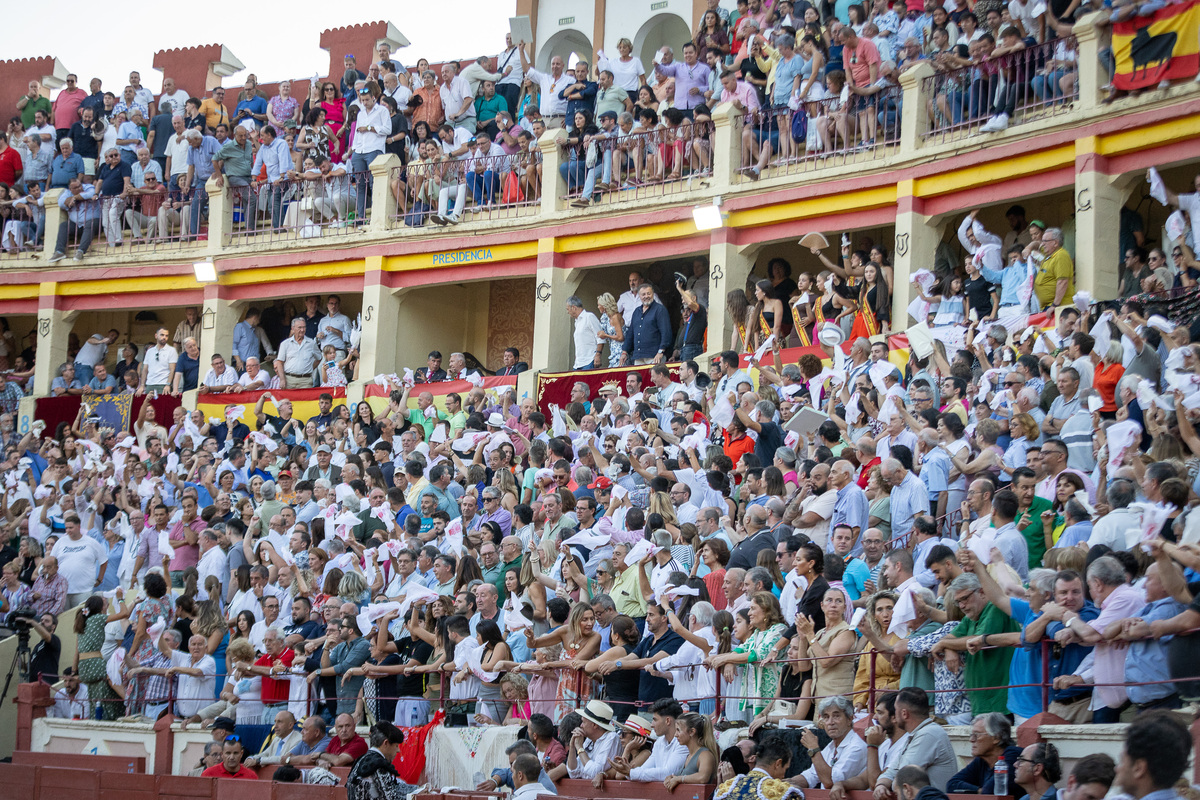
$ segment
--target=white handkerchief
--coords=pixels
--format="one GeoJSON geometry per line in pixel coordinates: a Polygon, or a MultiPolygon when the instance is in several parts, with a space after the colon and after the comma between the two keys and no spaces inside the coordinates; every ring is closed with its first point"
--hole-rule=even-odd
{"type": "Polygon", "coordinates": [[[563,544],[572,545],[579,545],[589,550],[608,544],[611,540],[611,535],[581,531],[564,540],[563,544]]]}
{"type": "Polygon", "coordinates": [[[446,442],[447,436],[445,426],[438,425],[432,433],[430,437],[430,442],[436,444],[446,442]]]}
{"type": "Polygon", "coordinates": [[[1147,325],[1157,329],[1164,333],[1170,333],[1174,330],[1176,326],[1164,317],[1156,314],[1150,316],[1147,320],[1147,325]]]}
{"type": "Polygon", "coordinates": [[[527,618],[517,610],[510,610],[505,613],[505,625],[508,630],[513,632],[527,628],[532,628],[533,622],[527,618]]]}
{"type": "Polygon", "coordinates": [[[1168,216],[1165,226],[1168,238],[1173,241],[1178,241],[1182,239],[1186,236],[1188,229],[1188,224],[1181,210],[1177,210],[1168,216]]]}
{"type": "Polygon", "coordinates": [[[1088,398],[1088,409],[1090,413],[1094,413],[1100,410],[1103,405],[1103,400],[1101,397],[1093,395],[1088,398]]]}
{"type": "Polygon", "coordinates": [[[769,352],[775,340],[774,334],[771,334],[756,351],[753,357],[753,359],[756,363],[761,361],[764,355],[769,352]]]}
{"type": "Polygon", "coordinates": [[[172,557],[173,553],[173,549],[170,544],[170,539],[169,532],[165,530],[158,533],[158,550],[160,557],[163,556],[172,557]]]}
{"type": "Polygon", "coordinates": [[[1147,173],[1147,181],[1150,185],[1149,195],[1163,205],[1167,205],[1167,195],[1164,183],[1159,173],[1155,167],[1150,167],[1147,173]]]}
{"type": "Polygon", "coordinates": [[[1126,420],[1115,424],[1107,429],[1107,443],[1109,454],[1108,475],[1113,475],[1123,462],[1126,451],[1131,447],[1136,447],[1142,436],[1142,426],[1133,420],[1126,420]]]}
{"type": "Polygon", "coordinates": [[[620,500],[628,495],[628,491],[621,485],[615,482],[612,487],[612,491],[611,493],[614,500],[620,500]]]}
{"type": "Polygon", "coordinates": [[[626,565],[636,565],[644,558],[657,552],[659,548],[656,548],[649,540],[641,539],[632,545],[626,555],[625,559],[626,565]]]}

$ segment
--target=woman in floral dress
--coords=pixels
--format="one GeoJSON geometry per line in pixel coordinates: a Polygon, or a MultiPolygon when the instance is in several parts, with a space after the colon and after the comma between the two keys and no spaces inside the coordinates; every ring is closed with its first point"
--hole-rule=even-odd
{"type": "Polygon", "coordinates": [[[763,663],[772,652],[785,630],[782,614],[777,598],[770,592],[758,592],[753,595],[749,609],[751,632],[747,640],[727,654],[712,655],[705,660],[706,665],[713,669],[721,668],[728,664],[748,664],[747,680],[743,684],[743,697],[738,700],[739,709],[759,714],[777,694],[782,666],[776,663],[763,663]]]}
{"type": "MultiPolygon", "coordinates": [[[[163,619],[168,627],[173,623],[174,607],[167,583],[161,574],[152,571],[146,575],[142,586],[147,597],[130,611],[130,616],[135,622],[136,632],[125,658],[126,669],[148,664],[154,655],[159,652],[154,638],[148,633],[149,629],[163,619]]],[[[141,712],[146,702],[143,682],[136,679],[126,679],[126,708],[135,713],[141,712]]]]}
{"type": "Polygon", "coordinates": [[[532,628],[526,630],[526,637],[529,648],[533,649],[562,644],[562,660],[544,664],[542,668],[555,668],[561,670],[557,683],[556,704],[553,719],[558,720],[592,697],[592,682],[583,667],[599,652],[601,637],[595,630],[595,615],[588,603],[578,603],[572,608],[567,624],[541,636],[534,636],[532,628]]]}

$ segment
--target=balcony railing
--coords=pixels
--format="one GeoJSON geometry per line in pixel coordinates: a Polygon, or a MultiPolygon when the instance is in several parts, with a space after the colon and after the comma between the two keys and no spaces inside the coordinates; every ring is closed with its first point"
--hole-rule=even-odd
{"type": "MultiPolygon", "coordinates": [[[[367,172],[305,182],[295,175],[276,185],[207,187],[209,202],[201,205],[185,194],[150,234],[126,217],[98,200],[87,225],[66,225],[65,257],[71,257],[87,235],[97,260],[118,224],[124,248],[166,255],[187,245],[219,258],[225,248],[275,246],[284,249],[310,242],[344,241],[351,231],[369,231],[375,237],[421,236],[458,223],[480,232],[504,223],[547,223],[571,206],[612,205],[661,199],[689,202],[730,191],[746,191],[756,177],[776,188],[786,188],[792,175],[807,183],[844,174],[846,167],[868,170],[894,169],[951,154],[999,126],[992,118],[1004,111],[1009,129],[1041,132],[1077,125],[1195,96],[1200,90],[1191,80],[1179,81],[1168,90],[1147,90],[1135,101],[1102,106],[1100,86],[1109,80],[1100,63],[1098,34],[1082,22],[1072,36],[974,65],[915,63],[892,85],[866,95],[806,101],[801,106],[742,117],[728,106],[715,108],[712,121],[598,138],[593,146],[566,143],[564,131],[549,131],[528,153],[504,153],[496,144],[488,155],[402,165],[395,155],[380,157],[367,172]],[[762,162],[762,173],[746,174],[762,162]]],[[[57,189],[48,192],[42,258],[52,256],[66,212],[57,206],[57,189]]],[[[14,232],[10,245],[29,235],[28,220],[10,216],[3,227],[14,232]]],[[[26,266],[31,253],[0,254],[9,267],[26,266]]]]}
{"type": "Polygon", "coordinates": [[[788,175],[809,172],[832,165],[863,164],[881,159],[892,148],[899,144],[903,95],[899,85],[893,85],[862,95],[850,95],[845,102],[840,96],[802,103],[797,110],[783,108],[766,110],[744,116],[741,134],[740,170],[744,180],[753,177],[747,173],[761,162],[764,148],[770,148],[766,167],[775,170],[772,174],[788,175]]]}
{"type": "Polygon", "coordinates": [[[431,161],[412,161],[405,167],[391,169],[389,190],[396,203],[396,210],[392,215],[393,226],[421,227],[429,225],[440,226],[481,219],[510,219],[535,214],[540,205],[541,152],[506,154],[494,145],[491,154],[470,156],[460,159],[442,158],[431,161]]]}
{"type": "Polygon", "coordinates": [[[333,165],[333,170],[326,175],[320,172],[294,173],[275,182],[254,182],[247,186],[230,187],[230,198],[233,208],[232,226],[228,237],[233,244],[254,241],[294,241],[331,236],[347,235],[366,222],[369,207],[371,174],[367,172],[348,172],[340,165],[333,165]]]}
{"type": "Polygon", "coordinates": [[[966,66],[947,67],[944,61],[932,61],[939,74],[926,79],[922,92],[926,99],[926,112],[929,122],[925,140],[939,143],[947,140],[996,132],[1011,126],[1065,113],[1078,97],[1078,67],[1076,38],[1071,36],[966,66]],[[1003,115],[1002,125],[996,122],[1003,115]]]}
{"type": "Polygon", "coordinates": [[[561,143],[559,174],[566,185],[565,199],[577,206],[587,205],[607,197],[610,202],[667,196],[693,187],[695,182],[712,175],[712,138],[715,129],[711,121],[694,123],[686,121],[674,128],[665,125],[651,131],[623,134],[618,131],[610,136],[600,135],[586,145],[561,143]]]}

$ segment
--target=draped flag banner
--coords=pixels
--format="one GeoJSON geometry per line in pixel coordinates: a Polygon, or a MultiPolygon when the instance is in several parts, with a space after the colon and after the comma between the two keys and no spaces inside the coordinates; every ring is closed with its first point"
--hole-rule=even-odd
{"type": "Polygon", "coordinates": [[[74,395],[39,398],[35,401],[34,419],[40,420],[46,424],[46,436],[52,435],[60,423],[73,424],[83,402],[91,407],[90,414],[101,418],[100,426],[111,426],[117,431],[129,431],[137,417],[144,402],[150,401],[155,410],[156,421],[169,429],[173,417],[174,409],[182,403],[179,397],[168,395],[160,395],[151,400],[145,395],[122,394],[114,396],[84,398],[74,395]]]}
{"type": "MultiPolygon", "coordinates": [[[[440,411],[445,411],[445,396],[456,392],[465,404],[467,395],[474,386],[470,381],[461,380],[424,384],[415,384],[410,392],[408,406],[411,410],[417,408],[417,398],[423,392],[428,392],[433,395],[434,404],[440,411]]],[[[364,397],[376,416],[386,411],[389,405],[390,389],[374,382],[364,385],[364,397]]],[[[482,388],[489,393],[498,393],[508,387],[515,387],[517,383],[517,376],[494,376],[483,378],[482,388]]]]}
{"type": "Polygon", "coordinates": [[[1129,91],[1156,87],[1160,81],[1193,78],[1200,70],[1200,0],[1189,1],[1167,5],[1149,16],[1137,16],[1113,25],[1112,44],[1116,67],[1113,83],[1117,89],[1129,91]]]}
{"type": "MultiPolygon", "coordinates": [[[[547,413],[550,403],[565,408],[570,401],[571,390],[576,382],[583,382],[590,387],[590,398],[596,398],[602,385],[615,383],[621,396],[629,396],[624,383],[629,372],[635,372],[641,374],[643,390],[648,387],[653,388],[650,378],[651,365],[592,370],[560,372],[539,372],[537,376],[536,403],[543,413],[547,413]]],[[[667,364],[673,381],[679,381],[679,363],[667,364]]]]}
{"type": "MultiPolygon", "coordinates": [[[[252,430],[257,430],[257,421],[254,410],[259,398],[266,390],[213,394],[200,394],[197,398],[197,408],[208,418],[224,419],[226,408],[230,406],[242,406],[244,410],[239,419],[252,430]]],[[[293,407],[293,417],[300,420],[306,420],[319,414],[318,398],[322,394],[329,393],[332,397],[334,406],[343,406],[347,404],[345,387],[318,387],[310,389],[282,390],[270,390],[270,394],[278,401],[291,400],[293,407]]],[[[278,411],[274,402],[268,400],[264,405],[264,412],[278,417],[278,411]]]]}

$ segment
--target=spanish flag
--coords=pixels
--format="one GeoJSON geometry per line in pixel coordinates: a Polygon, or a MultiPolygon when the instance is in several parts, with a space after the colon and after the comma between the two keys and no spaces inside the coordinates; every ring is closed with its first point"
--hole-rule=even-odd
{"type": "MultiPolygon", "coordinates": [[[[473,389],[473,383],[464,380],[422,384],[415,384],[409,393],[408,408],[413,409],[417,408],[417,397],[424,392],[429,392],[433,397],[435,407],[444,412],[446,408],[445,401],[446,396],[452,393],[457,393],[465,404],[468,393],[473,389]]],[[[386,412],[389,405],[390,389],[373,382],[364,386],[364,398],[376,415],[386,412]]],[[[498,394],[508,387],[515,387],[517,383],[517,376],[494,376],[483,378],[482,388],[490,394],[498,394]]]]}
{"type": "MultiPolygon", "coordinates": [[[[197,408],[202,411],[206,418],[224,419],[227,408],[234,406],[242,409],[239,419],[252,430],[257,430],[257,421],[254,411],[259,398],[265,391],[258,391],[214,394],[199,394],[197,400],[197,408]]],[[[317,387],[319,388],[292,390],[271,390],[270,393],[277,401],[290,400],[293,406],[293,417],[300,420],[306,420],[320,413],[318,402],[320,395],[328,393],[332,396],[334,406],[347,405],[345,387],[317,387]]],[[[278,417],[278,411],[274,402],[268,400],[264,405],[264,412],[278,417]]]]}
{"type": "Polygon", "coordinates": [[[1113,26],[1112,47],[1116,63],[1116,71],[1113,81],[1115,88],[1128,91],[1155,87],[1161,81],[1193,78],[1200,69],[1200,45],[1197,38],[1200,33],[1200,0],[1169,5],[1146,17],[1137,16],[1113,26]]]}

